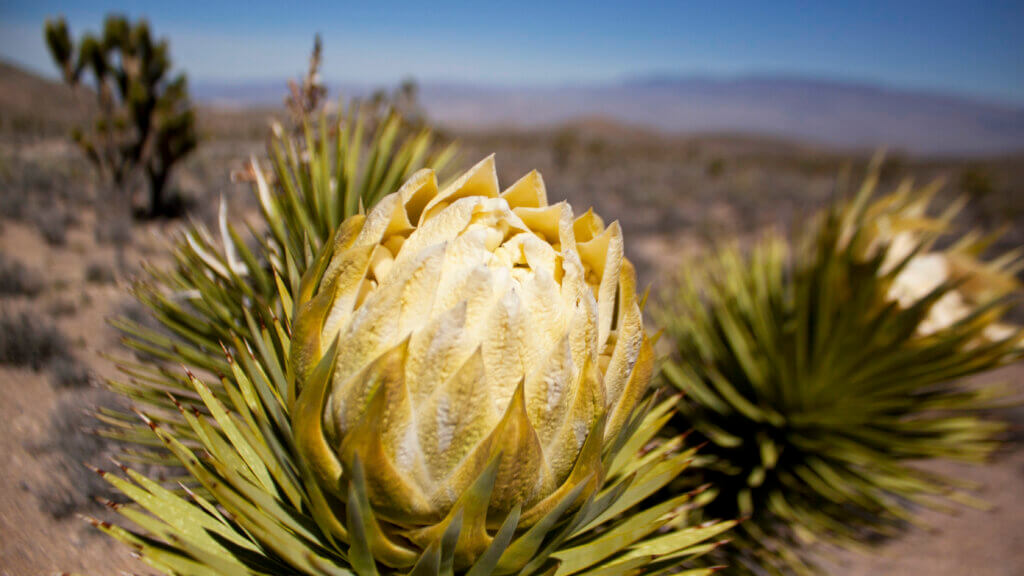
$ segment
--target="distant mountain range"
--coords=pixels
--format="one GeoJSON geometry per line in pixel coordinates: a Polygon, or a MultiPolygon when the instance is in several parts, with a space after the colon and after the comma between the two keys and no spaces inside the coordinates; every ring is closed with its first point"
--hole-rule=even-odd
{"type": "MultiPolygon", "coordinates": [[[[672,133],[749,133],[791,138],[843,148],[876,148],[881,146],[924,155],[981,155],[1024,151],[1024,105],[991,103],[935,92],[903,90],[869,84],[782,76],[746,76],[727,78],[700,76],[651,76],[604,84],[552,86],[493,86],[457,83],[428,82],[421,85],[421,100],[429,116],[441,125],[470,130],[500,127],[536,127],[560,124],[581,117],[598,117],[672,133]]],[[[284,81],[236,83],[193,83],[193,91],[202,102],[235,105],[281,105],[284,81]]],[[[358,96],[370,93],[367,86],[333,85],[330,92],[358,96]]]]}
{"type": "MultiPolygon", "coordinates": [[[[646,76],[608,84],[552,86],[493,86],[458,83],[426,82],[420,86],[420,99],[432,121],[457,130],[484,130],[494,128],[539,128],[564,124],[582,118],[597,119],[670,133],[724,133],[774,136],[841,148],[875,149],[882,146],[919,155],[984,155],[1024,153],[1024,105],[992,103],[935,92],[901,90],[869,84],[780,76],[748,76],[729,78],[701,76],[646,76]]],[[[46,122],[64,124],[91,101],[74,97],[65,86],[0,61],[0,121],[5,125],[23,117],[45,117],[46,122]]],[[[205,105],[243,107],[264,106],[281,108],[286,87],[285,79],[242,83],[192,82],[193,98],[205,105]]],[[[331,85],[330,95],[365,96],[372,90],[368,85],[331,85]]]]}

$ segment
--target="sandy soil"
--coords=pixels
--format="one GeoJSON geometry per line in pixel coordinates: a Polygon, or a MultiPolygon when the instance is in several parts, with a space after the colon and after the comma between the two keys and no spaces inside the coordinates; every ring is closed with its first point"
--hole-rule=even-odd
{"type": "MultiPolygon", "coordinates": [[[[0,468],[0,575],[7,576],[76,572],[99,574],[123,571],[138,572],[145,567],[131,557],[130,550],[111,540],[87,523],[79,513],[108,518],[108,512],[97,504],[56,519],[50,511],[78,487],[81,478],[92,473],[54,442],[52,430],[56,419],[92,409],[100,398],[105,398],[97,388],[67,389],[55,387],[46,371],[0,366],[0,451],[5,463],[0,468]],[[71,466],[74,474],[64,474],[71,466]]],[[[66,335],[76,356],[89,362],[89,368],[98,377],[113,375],[112,366],[96,354],[116,347],[116,336],[103,320],[125,300],[124,288],[111,284],[90,284],[85,281],[85,268],[90,264],[113,265],[113,251],[108,247],[94,245],[88,218],[81,226],[69,232],[67,245],[56,249],[41,241],[33,227],[5,220],[0,241],[0,248],[6,256],[44,274],[49,287],[32,301],[17,299],[0,302],[6,311],[27,310],[47,320],[55,305],[74,309],[55,320],[59,328],[66,335]]],[[[85,429],[71,430],[74,434],[89,434],[85,429]]],[[[105,461],[90,464],[110,466],[105,461]]]]}
{"type": "MultiPolygon", "coordinates": [[[[40,456],[34,448],[38,439],[44,436],[50,410],[56,401],[57,394],[42,375],[26,370],[0,369],[0,449],[5,461],[0,476],[0,573],[4,576],[54,574],[64,572],[79,572],[95,574],[116,573],[120,570],[138,572],[142,566],[131,558],[129,550],[106,537],[80,518],[55,519],[40,509],[39,495],[34,492],[36,487],[49,486],[53,481],[49,469],[55,464],[53,455],[40,456]]],[[[73,490],[73,486],[64,486],[65,490],[73,490]]]]}

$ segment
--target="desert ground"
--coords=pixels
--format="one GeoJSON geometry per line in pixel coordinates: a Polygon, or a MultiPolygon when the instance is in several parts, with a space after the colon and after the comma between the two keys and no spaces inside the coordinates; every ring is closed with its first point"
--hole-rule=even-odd
{"type": "MultiPolygon", "coordinates": [[[[101,184],[82,155],[65,137],[63,120],[55,114],[51,122],[26,113],[3,116],[0,129],[0,377],[0,576],[76,573],[152,572],[83,519],[114,516],[100,501],[117,496],[83,463],[111,469],[118,447],[92,434],[92,410],[119,402],[99,384],[117,373],[109,356],[123,354],[117,333],[105,320],[114,315],[139,316],[127,288],[144,263],[168,266],[168,252],[185,219],[136,222],[121,270],[108,235],[107,208],[96,201],[101,184]]],[[[834,195],[858,184],[872,151],[842,151],[760,137],[733,135],[662,136],[592,118],[549,129],[443,133],[442,138],[459,142],[461,167],[495,152],[502,182],[508,183],[533,168],[541,170],[552,200],[565,199],[623,223],[628,255],[637,265],[642,283],[656,285],[677,270],[683,259],[726,237],[746,242],[768,229],[786,230],[834,195]]],[[[1008,409],[992,416],[1011,420],[1017,430],[988,466],[974,467],[940,463],[935,468],[975,484],[988,509],[958,507],[950,513],[924,512],[924,525],[866,555],[841,552],[824,560],[836,575],[1015,575],[1024,572],[1024,445],[1020,441],[1024,410],[1008,409]]],[[[906,177],[921,182],[944,177],[943,202],[965,194],[972,200],[957,225],[1008,228],[995,250],[1024,245],[1024,156],[981,158],[919,158],[891,151],[882,166],[882,188],[889,189],[906,177]]],[[[253,154],[261,156],[269,111],[202,110],[202,144],[176,173],[172,187],[187,200],[187,218],[210,223],[222,194],[234,213],[244,217],[254,206],[248,185],[231,183],[228,175],[253,154]]],[[[1012,383],[1024,400],[1024,366],[1017,365],[986,376],[1012,383]]],[[[0,86],[0,94],[13,94],[10,84],[0,86]]]]}

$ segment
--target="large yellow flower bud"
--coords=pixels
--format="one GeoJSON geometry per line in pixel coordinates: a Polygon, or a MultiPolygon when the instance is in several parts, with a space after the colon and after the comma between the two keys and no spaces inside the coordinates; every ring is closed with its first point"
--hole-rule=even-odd
{"type": "MultiPolygon", "coordinates": [[[[419,171],[399,191],[381,200],[368,214],[345,221],[319,266],[301,287],[292,342],[293,422],[296,443],[308,469],[326,492],[345,502],[347,481],[356,470],[364,471],[368,502],[387,534],[398,535],[403,543],[425,548],[460,508],[485,508],[485,528],[494,530],[514,508],[520,513],[519,530],[530,527],[582,483],[584,496],[602,486],[602,449],[619,435],[648,386],[654,357],[643,328],[632,265],[624,258],[620,225],[606,226],[591,210],[576,219],[568,203],[548,204],[541,175],[532,171],[501,193],[492,158],[487,158],[441,191],[432,170],[419,171]],[[493,487],[485,503],[471,501],[470,488],[484,474],[493,474],[493,487]]],[[[456,558],[465,565],[480,553],[487,539],[460,538],[456,558]]],[[[407,559],[398,552],[381,560],[400,565],[407,559]]]]}

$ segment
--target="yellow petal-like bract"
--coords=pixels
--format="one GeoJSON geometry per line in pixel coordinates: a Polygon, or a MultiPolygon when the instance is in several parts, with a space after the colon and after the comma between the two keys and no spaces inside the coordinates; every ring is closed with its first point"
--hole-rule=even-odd
{"type": "MultiPolygon", "coordinates": [[[[514,508],[521,510],[520,529],[535,523],[577,485],[585,482],[584,497],[602,485],[601,449],[619,435],[646,390],[653,368],[653,352],[643,328],[632,265],[623,257],[623,238],[617,222],[607,226],[591,211],[576,217],[566,202],[549,205],[541,176],[533,171],[501,192],[492,158],[487,158],[442,190],[433,171],[422,169],[365,215],[346,220],[316,274],[301,290],[292,342],[293,422],[298,450],[323,490],[344,501],[346,479],[355,466],[365,471],[368,501],[387,534],[400,534],[402,542],[429,544],[477,479],[493,466],[496,475],[486,508],[486,528],[495,529],[514,508]]],[[[484,545],[460,538],[456,559],[471,561],[484,545]]]]}
{"type": "MultiPolygon", "coordinates": [[[[930,307],[927,315],[917,327],[917,333],[924,337],[949,328],[967,318],[984,305],[1013,293],[1020,287],[1012,272],[1004,269],[1008,261],[985,262],[979,257],[988,240],[971,236],[948,249],[935,250],[932,245],[936,237],[945,231],[960,207],[956,204],[941,216],[928,216],[927,211],[935,189],[927,190],[918,197],[911,196],[909,187],[905,186],[891,197],[877,202],[869,208],[873,241],[868,253],[872,255],[883,244],[888,246],[879,274],[888,274],[900,267],[892,279],[887,298],[906,309],[928,297],[932,292],[949,286],[930,307]]],[[[1014,327],[994,322],[987,325],[980,336],[986,341],[997,341],[1011,336],[1017,331],[1014,327]]]]}

